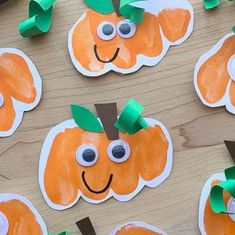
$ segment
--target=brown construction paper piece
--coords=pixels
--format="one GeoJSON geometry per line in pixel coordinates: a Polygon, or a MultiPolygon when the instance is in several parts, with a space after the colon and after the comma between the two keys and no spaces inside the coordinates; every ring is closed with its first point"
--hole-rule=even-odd
{"type": "Polygon", "coordinates": [[[224,142],[234,162],[235,162],[235,141],[232,141],[224,140],[224,142]]]}
{"type": "Polygon", "coordinates": [[[89,217],[87,217],[81,220],[76,222],[76,224],[81,232],[82,234],[83,235],[96,235],[95,231],[89,217]]]}
{"type": "Polygon", "coordinates": [[[117,104],[115,103],[108,103],[106,104],[95,104],[95,107],[99,117],[102,123],[107,136],[109,140],[115,140],[119,139],[119,132],[117,128],[114,125],[117,120],[117,104]]]}
{"type": "Polygon", "coordinates": [[[120,0],[112,0],[112,1],[115,11],[117,15],[117,16],[121,16],[119,11],[120,5],[120,0]]]}

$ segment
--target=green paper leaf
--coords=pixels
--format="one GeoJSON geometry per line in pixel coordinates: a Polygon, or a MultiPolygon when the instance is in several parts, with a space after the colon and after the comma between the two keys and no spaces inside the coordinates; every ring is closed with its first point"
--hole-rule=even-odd
{"type": "Polygon", "coordinates": [[[222,213],[230,213],[227,211],[227,207],[224,201],[224,196],[223,198],[224,192],[225,192],[229,193],[231,196],[235,198],[235,166],[232,167],[225,170],[226,181],[222,182],[219,184],[212,187],[210,194],[210,203],[211,207],[214,212],[219,214],[222,213]]]}
{"type": "Polygon", "coordinates": [[[89,7],[95,11],[96,11],[102,14],[109,14],[113,12],[114,12],[114,7],[112,1],[113,0],[84,0],[84,1],[89,7]]]}
{"type": "Polygon", "coordinates": [[[146,121],[142,118],[141,113],[142,113],[144,109],[143,106],[138,103],[133,99],[130,99],[124,108],[117,121],[114,126],[122,132],[126,132],[131,135],[132,135],[144,128],[148,128],[148,125],[146,121]]]}
{"type": "Polygon", "coordinates": [[[79,127],[87,131],[91,132],[100,133],[104,131],[102,126],[96,116],[88,109],[82,106],[73,104],[72,103],[71,108],[72,114],[75,122],[79,127]]]}
{"type": "MultiPolygon", "coordinates": [[[[71,233],[69,232],[64,231],[64,232],[57,233],[57,235],[71,235],[71,233]]],[[[53,235],[53,234],[49,232],[48,235],[53,235]]]]}
{"type": "Polygon", "coordinates": [[[31,37],[44,33],[48,32],[51,26],[52,20],[52,12],[53,4],[54,4],[56,0],[31,0],[29,4],[29,18],[19,24],[18,29],[22,37],[31,37]]]}
{"type": "Polygon", "coordinates": [[[210,10],[208,9],[212,9],[220,5],[220,3],[221,5],[220,0],[204,0],[204,5],[205,9],[210,10]]]}
{"type": "Polygon", "coordinates": [[[235,34],[235,24],[232,28],[232,30],[235,34]]]}

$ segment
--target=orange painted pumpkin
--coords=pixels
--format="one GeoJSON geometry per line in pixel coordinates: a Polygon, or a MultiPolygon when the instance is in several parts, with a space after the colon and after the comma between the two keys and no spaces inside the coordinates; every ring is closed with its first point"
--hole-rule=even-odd
{"type": "Polygon", "coordinates": [[[10,194],[0,194],[0,234],[3,235],[48,235],[47,231],[46,226],[44,222],[39,214],[30,201],[25,198],[18,195],[10,194]]]}
{"type": "MultiPolygon", "coordinates": [[[[222,235],[227,235],[234,234],[235,228],[235,219],[233,219],[227,214],[215,214],[211,208],[210,201],[209,197],[211,189],[214,185],[218,184],[221,182],[226,180],[225,174],[223,173],[213,174],[206,183],[202,191],[200,202],[199,211],[199,227],[202,235],[213,235],[217,234],[222,235]]],[[[228,204],[231,198],[229,194],[225,192],[224,195],[224,200],[226,204],[228,204]]]]}
{"type": "Polygon", "coordinates": [[[39,179],[41,190],[45,199],[49,206],[55,209],[62,210],[71,207],[78,201],[80,197],[91,203],[99,203],[104,201],[113,196],[115,198],[120,201],[125,201],[129,200],[139,193],[144,186],[155,187],[164,181],[170,173],[172,165],[172,146],[171,139],[166,128],[158,121],[153,119],[145,119],[149,126],[148,128],[140,130],[136,134],[130,135],[126,133],[119,132],[119,139],[113,141],[107,138],[107,133],[98,133],[90,132],[80,128],[72,118],[56,126],[50,131],[44,143],[40,157],[39,172],[39,179]],[[125,154],[114,159],[113,152],[115,147],[120,146],[125,149],[125,154]],[[86,160],[80,158],[80,153],[89,155],[89,151],[93,153],[95,157],[90,160],[88,155],[86,160]]]}
{"type": "Polygon", "coordinates": [[[37,70],[30,59],[22,52],[16,49],[8,48],[0,49],[0,113],[0,137],[4,137],[12,135],[20,124],[22,120],[24,111],[28,111],[32,109],[39,103],[41,96],[42,81],[37,70]]]}
{"type": "Polygon", "coordinates": [[[136,221],[134,222],[130,222],[124,225],[118,227],[113,230],[110,234],[111,235],[167,235],[167,233],[153,226],[147,224],[143,222],[136,221]]]}
{"type": "Polygon", "coordinates": [[[218,107],[225,106],[228,111],[235,114],[235,37],[234,33],[230,33],[221,39],[214,47],[201,57],[196,65],[195,69],[194,78],[194,82],[195,88],[199,97],[203,103],[207,106],[212,107],[218,107]]]}
{"type": "Polygon", "coordinates": [[[192,32],[193,24],[193,10],[191,4],[186,0],[179,0],[175,1],[167,0],[149,0],[143,2],[148,2],[145,11],[146,11],[143,23],[135,25],[122,17],[119,17],[114,13],[104,15],[90,9],[82,16],[70,31],[69,36],[69,49],[72,61],[78,71],[87,76],[99,76],[111,70],[125,74],[133,72],[139,69],[142,65],[153,66],[160,62],[170,46],[180,44],[186,40],[192,32]]]}

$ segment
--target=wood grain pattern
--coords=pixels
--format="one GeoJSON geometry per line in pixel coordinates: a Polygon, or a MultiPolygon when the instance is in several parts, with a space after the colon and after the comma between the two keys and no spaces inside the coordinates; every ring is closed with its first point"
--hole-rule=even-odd
{"type": "Polygon", "coordinates": [[[171,48],[166,56],[158,66],[149,68],[145,67],[133,74],[126,76],[122,76],[112,72],[98,79],[89,79],[82,76],[76,71],[70,60],[67,48],[67,37],[68,31],[87,7],[79,0],[58,0],[54,10],[53,26],[50,33],[33,39],[22,39],[18,33],[17,28],[18,23],[27,16],[28,1],[24,0],[11,1],[0,7],[0,47],[15,47],[24,51],[35,63],[43,79],[43,95],[41,103],[34,111],[25,113],[24,119],[20,127],[11,138],[0,139],[0,193],[7,192],[18,193],[29,198],[38,209],[52,233],[66,229],[74,234],[79,234],[74,222],[87,216],[91,217],[98,235],[106,234],[119,224],[133,220],[142,220],[153,225],[157,226],[173,235],[194,235],[199,234],[198,225],[198,206],[199,198],[203,184],[211,174],[221,171],[233,163],[223,143],[224,139],[235,140],[235,117],[226,112],[224,108],[212,109],[203,106],[195,93],[192,82],[194,66],[200,55],[204,53],[216,43],[222,36],[231,31],[231,27],[235,22],[235,3],[224,1],[222,6],[208,13],[203,9],[201,0],[191,0],[195,11],[195,29],[189,40],[179,46],[171,48]],[[145,116],[161,120],[168,128],[174,143],[174,165],[172,173],[168,180],[156,189],[145,189],[133,200],[127,203],[120,203],[113,199],[99,205],[92,205],[80,200],[76,206],[69,210],[59,212],[49,209],[42,198],[38,184],[38,164],[40,151],[45,137],[50,129],[55,125],[71,117],[69,106],[71,102],[77,102],[94,110],[93,104],[99,102],[118,102],[119,110],[130,97],[135,98],[145,106],[145,116]]]}

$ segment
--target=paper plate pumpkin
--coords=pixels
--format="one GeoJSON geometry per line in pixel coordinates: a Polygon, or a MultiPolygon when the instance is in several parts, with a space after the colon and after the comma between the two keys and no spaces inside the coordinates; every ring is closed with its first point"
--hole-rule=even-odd
{"type": "Polygon", "coordinates": [[[145,223],[140,221],[133,221],[135,222],[130,222],[126,224],[119,226],[113,230],[110,234],[111,235],[167,235],[167,233],[161,230],[160,229],[145,223]]]}
{"type": "Polygon", "coordinates": [[[216,107],[225,106],[228,111],[235,114],[235,33],[230,33],[225,36],[210,50],[200,58],[196,65],[194,73],[194,85],[197,93],[202,102],[207,106],[212,107],[216,107]]]}
{"type": "Polygon", "coordinates": [[[114,125],[117,120],[117,115],[116,104],[105,104],[95,105],[101,119],[97,119],[89,110],[82,106],[73,105],[73,115],[74,119],[68,120],[54,127],[49,133],[43,145],[40,158],[39,171],[39,181],[42,193],[49,206],[55,209],[61,210],[72,207],[81,197],[91,203],[99,203],[113,197],[120,201],[128,201],[138,194],[145,185],[149,187],[155,187],[164,181],[170,173],[172,165],[172,144],[170,136],[166,128],[159,121],[149,118],[143,118],[138,115],[142,110],[140,105],[133,100],[130,100],[119,117],[118,122],[114,125]],[[131,106],[134,103],[135,107],[131,106]],[[118,126],[119,130],[115,127],[118,126]]]}
{"type": "Polygon", "coordinates": [[[36,68],[32,62],[23,52],[16,49],[10,48],[2,48],[0,51],[0,113],[0,137],[6,137],[12,135],[16,130],[20,124],[22,120],[24,111],[28,111],[33,109],[39,102],[41,97],[42,82],[39,74],[36,68]]]}
{"type": "Polygon", "coordinates": [[[3,235],[48,235],[47,231],[46,226],[43,220],[33,205],[25,198],[21,196],[13,194],[0,194],[0,234],[3,235]]]}
{"type": "MultiPolygon", "coordinates": [[[[188,38],[192,31],[193,27],[193,9],[190,3],[186,0],[162,0],[158,1],[154,0],[149,0],[135,3],[130,2],[145,10],[143,22],[139,24],[132,23],[129,19],[119,16],[114,12],[108,10],[109,14],[103,14],[103,11],[94,7],[88,10],[81,16],[76,24],[72,28],[69,33],[68,40],[68,45],[71,58],[74,65],[78,71],[87,76],[99,76],[106,73],[111,70],[125,74],[131,73],[137,71],[142,65],[151,66],[156,65],[163,58],[170,46],[182,44],[188,38]]],[[[95,1],[91,1],[91,6],[95,1]]]]}

